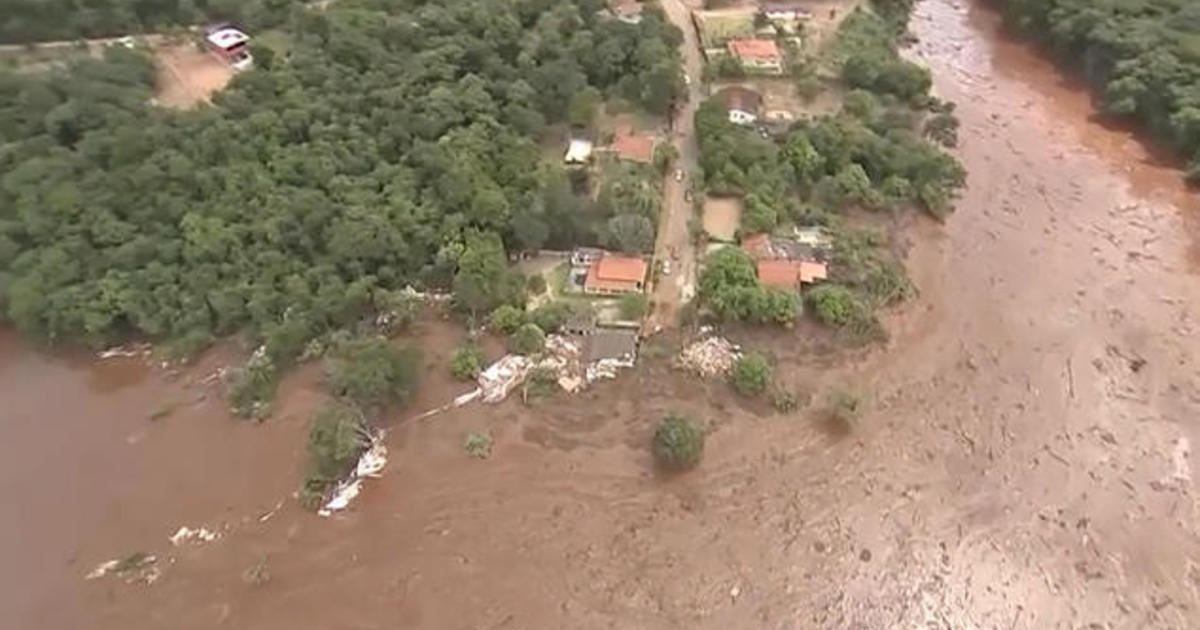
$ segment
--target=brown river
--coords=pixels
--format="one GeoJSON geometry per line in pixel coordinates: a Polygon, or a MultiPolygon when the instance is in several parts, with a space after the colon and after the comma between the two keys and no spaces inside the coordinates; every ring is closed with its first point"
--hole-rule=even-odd
{"type": "MultiPolygon", "coordinates": [[[[287,377],[273,417],[260,427],[232,420],[206,377],[233,360],[232,351],[214,351],[180,374],[149,366],[144,359],[45,355],[0,335],[0,474],[7,506],[0,521],[0,604],[6,627],[47,629],[354,628],[709,628],[1184,629],[1200,627],[1200,516],[1195,489],[1200,426],[1200,262],[1197,197],[1182,188],[1179,173],[1127,133],[1094,120],[1088,94],[1028,47],[1002,36],[994,13],[964,0],[923,0],[911,25],[919,39],[910,52],[933,70],[937,93],[959,103],[961,156],[971,175],[957,211],[941,226],[921,219],[908,228],[909,267],[921,295],[891,316],[888,348],[844,361],[812,357],[802,341],[774,344],[784,380],[819,397],[809,410],[782,417],[731,399],[727,387],[684,378],[653,359],[614,382],[529,408],[514,399],[495,407],[473,407],[392,426],[389,466],[348,511],[325,520],[300,509],[289,496],[302,476],[305,422],[321,394],[319,369],[306,366],[287,377]],[[692,413],[713,424],[702,466],[687,475],[663,479],[652,472],[646,445],[652,422],[668,411],[692,413]],[[870,392],[870,410],[850,436],[829,435],[813,418],[825,386],[847,380],[870,392]],[[152,584],[83,577],[100,562],[135,552],[155,554],[160,575],[152,584]],[[497,440],[490,460],[471,460],[462,453],[463,433],[487,428],[497,440]],[[173,546],[167,538],[182,525],[214,529],[216,540],[173,546]],[[248,581],[246,570],[257,565],[268,574],[248,581]]],[[[408,413],[433,406],[462,390],[445,380],[444,352],[429,352],[429,383],[408,413]]],[[[444,350],[462,333],[449,324],[430,320],[417,333],[419,343],[444,350]]]]}

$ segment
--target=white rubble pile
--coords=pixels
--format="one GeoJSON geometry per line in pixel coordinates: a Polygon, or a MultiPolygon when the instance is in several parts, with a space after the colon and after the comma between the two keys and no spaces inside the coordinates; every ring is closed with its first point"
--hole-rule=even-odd
{"type": "Polygon", "coordinates": [[[503,401],[515,387],[523,383],[532,367],[532,363],[530,359],[524,356],[510,354],[503,357],[482,371],[477,379],[482,391],[482,400],[486,403],[497,403],[503,401]]]}
{"type": "Polygon", "coordinates": [[[182,526],[168,539],[173,546],[178,546],[184,543],[194,543],[198,544],[213,541],[220,537],[220,533],[208,529],[204,527],[192,528],[186,526],[182,526]]]}
{"type": "Polygon", "coordinates": [[[125,577],[128,583],[134,583],[153,584],[161,575],[161,569],[156,565],[157,557],[153,555],[138,553],[123,559],[115,559],[101,563],[85,576],[85,580],[92,580],[112,575],[125,577]]]}
{"type": "Polygon", "coordinates": [[[722,375],[728,372],[740,356],[740,347],[723,337],[712,335],[695,342],[686,347],[677,358],[675,363],[676,367],[689,370],[701,376],[710,378],[722,375]]]}
{"type": "Polygon", "coordinates": [[[360,457],[353,472],[349,476],[338,483],[331,494],[329,500],[318,510],[318,514],[323,517],[328,517],[334,512],[345,509],[360,494],[365,479],[379,477],[387,462],[387,449],[383,442],[385,434],[381,429],[370,434],[370,444],[368,448],[360,457]]]}

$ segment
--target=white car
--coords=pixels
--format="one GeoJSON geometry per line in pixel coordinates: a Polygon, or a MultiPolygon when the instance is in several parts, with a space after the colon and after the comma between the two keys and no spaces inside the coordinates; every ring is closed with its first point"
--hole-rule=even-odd
{"type": "Polygon", "coordinates": [[[691,81],[690,76],[685,73],[683,76],[683,79],[686,87],[691,85],[691,81]]]}
{"type": "Polygon", "coordinates": [[[666,276],[670,274],[671,266],[671,260],[662,260],[662,275],[666,276]]]}
{"type": "Polygon", "coordinates": [[[683,181],[684,176],[684,172],[680,169],[676,169],[674,175],[675,181],[679,182],[683,181]]]}

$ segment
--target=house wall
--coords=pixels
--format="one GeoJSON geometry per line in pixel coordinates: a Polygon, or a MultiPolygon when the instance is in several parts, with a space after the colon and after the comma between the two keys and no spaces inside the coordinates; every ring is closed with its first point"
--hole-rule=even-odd
{"type": "Polygon", "coordinates": [[[752,113],[737,109],[729,109],[729,120],[735,124],[744,125],[752,124],[757,120],[757,116],[752,113]]]}
{"type": "Polygon", "coordinates": [[[752,58],[748,59],[744,58],[742,60],[743,67],[749,70],[754,70],[775,73],[782,73],[782,63],[780,59],[764,59],[752,58]]]}

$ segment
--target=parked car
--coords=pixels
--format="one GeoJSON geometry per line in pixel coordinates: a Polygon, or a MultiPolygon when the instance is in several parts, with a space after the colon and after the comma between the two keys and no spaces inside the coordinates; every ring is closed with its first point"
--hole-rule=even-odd
{"type": "Polygon", "coordinates": [[[684,177],[684,173],[682,169],[676,169],[674,175],[676,182],[682,182],[684,177]]]}
{"type": "Polygon", "coordinates": [[[662,275],[666,276],[670,274],[671,266],[671,260],[662,260],[661,271],[662,275]]]}

